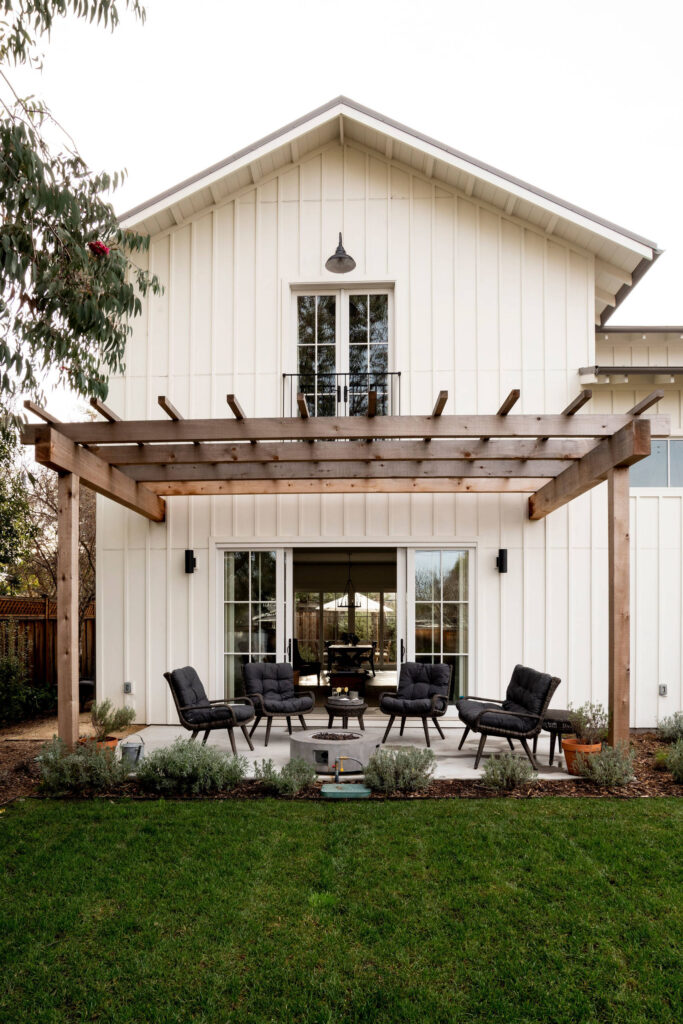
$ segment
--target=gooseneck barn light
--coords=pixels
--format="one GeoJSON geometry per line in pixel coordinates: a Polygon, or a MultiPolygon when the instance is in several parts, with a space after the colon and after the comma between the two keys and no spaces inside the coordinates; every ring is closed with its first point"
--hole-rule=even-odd
{"type": "Polygon", "coordinates": [[[346,253],[342,243],[342,234],[340,231],[339,236],[339,243],[336,250],[333,255],[328,258],[325,265],[326,270],[335,273],[346,273],[352,271],[356,266],[356,262],[351,256],[346,253]]]}

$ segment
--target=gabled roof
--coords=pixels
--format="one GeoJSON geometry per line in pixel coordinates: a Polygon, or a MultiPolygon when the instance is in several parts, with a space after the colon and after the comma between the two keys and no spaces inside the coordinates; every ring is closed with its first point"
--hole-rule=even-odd
{"type": "Polygon", "coordinates": [[[122,214],[123,224],[153,235],[181,223],[203,209],[228,199],[231,194],[248,186],[336,140],[353,141],[381,153],[416,172],[441,181],[500,210],[593,253],[596,258],[596,321],[603,324],[661,252],[654,242],[429,137],[341,95],[317,109],[122,214]]]}

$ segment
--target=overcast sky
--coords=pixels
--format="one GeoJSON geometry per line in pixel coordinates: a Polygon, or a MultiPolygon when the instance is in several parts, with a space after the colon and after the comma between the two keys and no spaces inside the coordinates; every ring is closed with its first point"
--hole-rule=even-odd
{"type": "Polygon", "coordinates": [[[683,4],[678,0],[453,0],[288,0],[266,0],[250,5],[207,0],[146,0],[147,22],[143,28],[128,15],[114,35],[70,18],[57,25],[47,45],[43,75],[14,77],[42,97],[72,134],[93,170],[127,168],[130,177],[114,199],[119,213],[276,129],[341,93],[442,141],[649,238],[666,251],[614,316],[613,324],[683,324],[683,217],[680,194],[683,159],[683,4]]]}

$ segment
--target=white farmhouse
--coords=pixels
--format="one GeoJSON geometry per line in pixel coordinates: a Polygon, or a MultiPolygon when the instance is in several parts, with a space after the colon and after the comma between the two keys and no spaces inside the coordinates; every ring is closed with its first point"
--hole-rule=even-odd
{"type": "MultiPolygon", "coordinates": [[[[156,724],[178,721],[163,671],[188,664],[195,666],[212,699],[241,692],[241,667],[250,659],[325,660],[325,643],[349,631],[375,643],[376,686],[394,686],[400,660],[445,660],[454,666],[453,693],[501,695],[517,662],[552,672],[562,680],[554,705],[608,700],[609,680],[623,671],[628,691],[628,650],[622,667],[615,634],[629,624],[619,572],[608,587],[610,523],[607,482],[588,490],[579,486],[546,517],[529,519],[529,499],[565,468],[599,441],[582,439],[576,423],[620,423],[655,388],[664,394],[636,420],[651,419],[653,455],[630,468],[631,608],[630,725],[643,728],[681,706],[683,433],[681,419],[683,328],[609,328],[608,318],[660,253],[654,243],[341,97],[125,214],[124,223],[151,235],[149,267],[165,285],[164,295],[150,299],[130,341],[125,376],[112,380],[108,404],[126,421],[219,420],[247,424],[254,419],[359,417],[382,440],[382,417],[432,417],[441,391],[449,394],[442,416],[564,416],[574,439],[515,439],[518,476],[507,469],[492,481],[482,461],[473,476],[440,475],[427,455],[400,478],[384,462],[385,475],[365,475],[362,448],[378,442],[327,441],[356,445],[355,480],[340,480],[339,463],[305,460],[280,464],[273,437],[260,449],[267,471],[224,462],[207,468],[198,442],[195,461],[118,468],[165,497],[165,522],[151,522],[105,498],[98,498],[97,692],[121,704],[129,680],[138,720],[156,724]],[[355,268],[341,274],[326,269],[340,235],[355,268]]],[[[505,440],[475,434],[463,459],[505,440]]],[[[406,455],[432,443],[406,440],[406,455]]]]}

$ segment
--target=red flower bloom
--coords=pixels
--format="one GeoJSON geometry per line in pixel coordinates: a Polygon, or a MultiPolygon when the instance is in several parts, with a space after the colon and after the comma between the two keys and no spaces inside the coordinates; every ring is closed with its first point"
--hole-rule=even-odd
{"type": "Polygon", "coordinates": [[[109,249],[101,240],[98,240],[87,243],[91,252],[97,257],[101,256],[105,256],[109,254],[109,249]]]}

